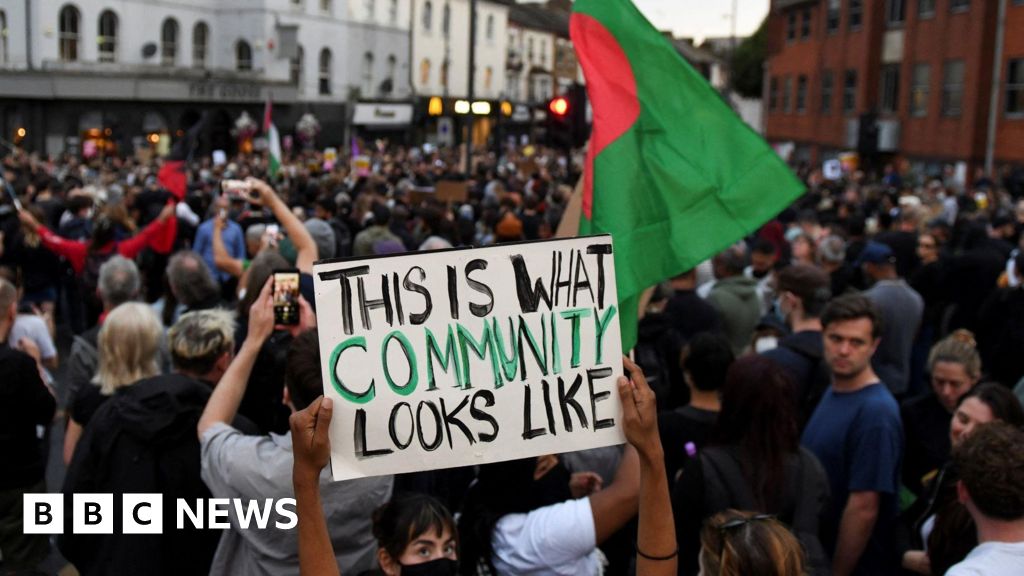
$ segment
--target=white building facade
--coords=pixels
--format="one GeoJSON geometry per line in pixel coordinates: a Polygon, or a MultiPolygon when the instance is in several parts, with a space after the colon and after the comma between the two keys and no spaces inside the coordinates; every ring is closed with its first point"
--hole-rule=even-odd
{"type": "Polygon", "coordinates": [[[173,133],[190,119],[206,113],[212,118],[208,146],[231,148],[230,128],[243,111],[259,120],[265,100],[274,102],[274,119],[282,133],[288,134],[301,114],[312,113],[322,122],[324,144],[341,143],[348,120],[359,101],[383,102],[406,101],[410,97],[409,68],[410,0],[53,0],[35,2],[0,0],[0,94],[0,128],[5,138],[17,127],[27,128],[26,147],[51,153],[68,150],[98,130],[121,152],[127,151],[148,133],[173,133]]]}

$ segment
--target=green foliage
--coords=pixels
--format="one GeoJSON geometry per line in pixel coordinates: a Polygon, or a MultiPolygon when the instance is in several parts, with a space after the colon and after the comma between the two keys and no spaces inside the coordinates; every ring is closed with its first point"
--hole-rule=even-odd
{"type": "Polygon", "coordinates": [[[755,33],[738,45],[731,59],[731,69],[733,73],[733,84],[735,89],[741,96],[749,98],[758,98],[762,97],[763,79],[763,70],[767,49],[767,17],[755,33]]]}

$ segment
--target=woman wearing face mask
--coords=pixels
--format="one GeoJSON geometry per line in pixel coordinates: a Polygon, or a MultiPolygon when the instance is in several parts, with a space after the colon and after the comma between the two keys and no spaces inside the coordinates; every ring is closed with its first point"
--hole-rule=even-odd
{"type": "MultiPolygon", "coordinates": [[[[948,461],[927,486],[928,492],[903,514],[899,546],[902,551],[902,566],[913,573],[939,575],[963,559],[977,543],[976,529],[970,516],[957,497],[957,476],[948,461]]],[[[997,420],[1019,427],[1024,426],[1024,409],[1014,394],[998,383],[982,383],[973,388],[961,397],[952,417],[949,430],[949,442],[954,449],[978,426],[997,420]]]]}
{"type": "Polygon", "coordinates": [[[458,573],[457,534],[455,522],[447,509],[438,501],[428,495],[407,493],[396,496],[374,513],[374,535],[378,542],[378,559],[381,573],[387,576],[453,576],[458,573]]]}
{"type": "Polygon", "coordinates": [[[981,379],[981,361],[972,332],[962,329],[954,332],[931,348],[927,364],[931,382],[931,389],[922,395],[905,401],[900,408],[906,442],[905,459],[903,467],[903,484],[919,496],[924,495],[924,480],[933,476],[949,458],[950,450],[949,421],[961,397],[981,379]]]}

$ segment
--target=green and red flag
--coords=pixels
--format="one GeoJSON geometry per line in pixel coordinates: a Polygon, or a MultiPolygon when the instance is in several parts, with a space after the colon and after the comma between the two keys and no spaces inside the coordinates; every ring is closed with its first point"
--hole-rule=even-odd
{"type": "Polygon", "coordinates": [[[569,32],[586,79],[588,95],[593,111],[593,127],[584,170],[580,234],[610,233],[613,237],[623,350],[631,349],[636,342],[638,298],[644,289],[689,269],[757,229],[803,193],[803,186],[771,148],[732,111],[723,99],[628,0],[574,0],[569,32]]]}
{"type": "Polygon", "coordinates": [[[280,168],[282,155],[279,134],[275,126],[272,121],[272,101],[268,98],[265,104],[263,126],[263,130],[267,138],[268,144],[268,162],[267,171],[269,179],[273,180],[276,176],[280,168]]]}

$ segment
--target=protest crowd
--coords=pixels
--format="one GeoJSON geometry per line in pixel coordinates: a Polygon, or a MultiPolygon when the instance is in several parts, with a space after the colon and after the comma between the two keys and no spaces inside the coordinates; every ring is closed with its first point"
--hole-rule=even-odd
{"type": "Polygon", "coordinates": [[[327,428],[335,408],[323,393],[312,275],[313,262],[553,238],[581,172],[583,154],[530,146],[459,157],[456,150],[359,142],[367,168],[311,150],[290,154],[275,171],[262,153],[219,159],[198,154],[184,163],[184,197],[175,196],[157,162],[113,157],[89,161],[14,152],[2,157],[4,200],[0,207],[0,428],[0,567],[4,574],[32,574],[58,551],[80,574],[628,574],[745,575],[1024,574],[1024,192],[1019,181],[979,175],[961,187],[947,174],[920,180],[888,166],[877,178],[856,170],[827,181],[819,169],[796,167],[808,193],[757,231],[702,264],[650,289],[642,300],[637,343],[618,383],[626,445],[478,466],[331,482],[327,428]],[[234,509],[225,530],[173,529],[174,506],[165,506],[163,535],[25,534],[22,528],[22,495],[47,492],[47,468],[64,463],[62,493],[160,493],[166,499],[295,497],[298,529],[241,529],[234,509]],[[275,323],[272,274],[287,268],[300,273],[297,325],[275,323]],[[455,183],[465,194],[441,200],[441,183],[455,183]],[[241,193],[221,185],[241,180],[241,193]]]}

